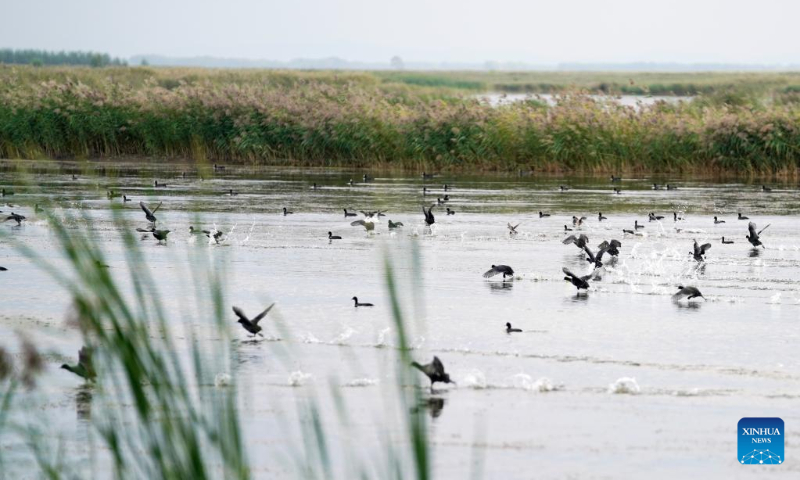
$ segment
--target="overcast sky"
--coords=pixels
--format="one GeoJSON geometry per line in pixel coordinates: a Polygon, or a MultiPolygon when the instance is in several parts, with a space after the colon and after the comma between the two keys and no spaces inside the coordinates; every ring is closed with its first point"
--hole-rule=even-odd
{"type": "Polygon", "coordinates": [[[1,0],[0,47],[104,51],[125,58],[138,54],[224,57],[284,60],[335,56],[354,61],[385,61],[397,54],[407,61],[456,62],[506,61],[545,64],[565,62],[624,62],[641,61],[695,63],[700,62],[769,64],[800,63],[800,0],[547,0],[392,0],[138,0],[125,2],[112,0],[1,0]]]}

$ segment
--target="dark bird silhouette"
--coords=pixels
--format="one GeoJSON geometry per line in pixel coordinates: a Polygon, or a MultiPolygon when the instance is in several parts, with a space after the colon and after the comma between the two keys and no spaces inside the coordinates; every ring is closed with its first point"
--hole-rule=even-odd
{"type": "Polygon", "coordinates": [[[638,224],[638,220],[635,220],[635,226],[634,224],[635,230],[642,229],[646,228],[645,227],[644,225],[640,225],[638,224]]]}
{"type": "Polygon", "coordinates": [[[352,299],[354,302],[354,306],[357,307],[372,307],[375,306],[371,303],[361,303],[359,302],[357,297],[353,296],[352,299]]]}
{"type": "Polygon", "coordinates": [[[223,171],[227,168],[225,166],[221,166],[215,163],[214,162],[213,167],[214,171],[223,171]]]}
{"type": "Polygon", "coordinates": [[[237,196],[238,194],[238,192],[236,192],[232,189],[229,189],[229,191],[225,193],[230,196],[237,196]]]}
{"type": "Polygon", "coordinates": [[[620,182],[621,180],[621,176],[614,177],[616,176],[612,175],[610,177],[611,182],[620,182]]]}
{"type": "Polygon", "coordinates": [[[332,235],[332,231],[331,233],[329,230],[328,235],[329,240],[339,240],[343,238],[340,236],[336,236],[332,235]]]}
{"type": "Polygon", "coordinates": [[[490,270],[486,271],[483,275],[484,278],[490,278],[496,275],[501,274],[503,275],[503,281],[508,276],[513,278],[514,273],[513,269],[509,266],[505,265],[492,265],[490,270]]]}
{"type": "Polygon", "coordinates": [[[594,264],[594,268],[601,268],[603,265],[602,260],[602,256],[607,252],[611,245],[607,245],[604,247],[599,249],[597,255],[593,253],[588,245],[582,247],[587,255],[586,260],[588,262],[594,264]]]}
{"type": "Polygon", "coordinates": [[[544,213],[540,211],[539,214],[539,218],[551,217],[549,216],[552,216],[548,213],[544,213]]]}
{"type": "Polygon", "coordinates": [[[678,188],[677,186],[668,184],[666,186],[667,190],[677,190],[678,188]]]}
{"type": "Polygon", "coordinates": [[[629,234],[633,235],[636,233],[632,230],[628,229],[623,229],[623,233],[625,234],[629,234]]]}
{"type": "Polygon", "coordinates": [[[443,190],[446,192],[450,190],[451,187],[450,187],[446,184],[443,185],[443,190]]]}
{"type": "Polygon", "coordinates": [[[662,188],[663,187],[659,185],[655,183],[654,182],[652,189],[655,190],[661,190],[662,188]]]}
{"type": "Polygon", "coordinates": [[[514,235],[518,233],[518,231],[516,230],[520,225],[522,223],[515,224],[517,225],[512,225],[509,223],[507,223],[507,227],[510,235],[514,235]]]}
{"type": "Polygon", "coordinates": [[[317,190],[318,188],[318,187],[317,183],[313,183],[311,188],[313,189],[311,190],[317,190]]]}
{"type": "Polygon", "coordinates": [[[289,211],[286,207],[283,207],[283,214],[284,216],[295,213],[293,211],[289,211]]]}
{"type": "Polygon", "coordinates": [[[157,220],[155,214],[162,204],[164,202],[160,202],[156,208],[151,211],[144,203],[140,201],[139,204],[141,208],[144,212],[147,220],[151,223],[155,224],[157,220]]]}
{"type": "Polygon", "coordinates": [[[165,183],[159,183],[156,179],[154,182],[154,187],[157,188],[166,188],[168,185],[165,183]]]}
{"type": "Polygon", "coordinates": [[[422,173],[422,178],[425,179],[429,179],[434,178],[435,174],[429,174],[425,172],[422,173]]]}
{"type": "Polygon", "coordinates": [[[445,200],[444,202],[441,198],[437,198],[437,205],[441,205],[440,206],[445,204],[445,200]]]}
{"type": "Polygon", "coordinates": [[[564,192],[569,190],[569,187],[564,185],[560,185],[559,187],[560,191],[564,192]]]}
{"type": "Polygon", "coordinates": [[[517,328],[512,328],[512,326],[509,321],[506,324],[506,333],[510,334],[511,333],[515,333],[522,332],[522,330],[517,328]]]}
{"type": "Polygon", "coordinates": [[[772,188],[767,187],[764,185],[763,184],[761,190],[764,192],[772,192],[772,188]]]}
{"type": "Polygon", "coordinates": [[[563,240],[562,241],[563,244],[575,244],[579,249],[583,249],[589,242],[589,238],[584,234],[581,234],[577,236],[573,235],[570,235],[563,240]]]}
{"type": "Polygon", "coordinates": [[[564,225],[564,229],[566,233],[567,232],[573,231],[573,229],[568,227],[567,225],[564,225]]]}
{"type": "Polygon", "coordinates": [[[672,301],[678,301],[685,297],[689,297],[686,299],[690,300],[697,297],[705,298],[700,291],[696,287],[679,285],[677,288],[680,290],[672,296],[672,301]]]}
{"type": "Polygon", "coordinates": [[[762,246],[762,248],[766,248],[765,247],[760,240],[760,236],[763,231],[767,229],[771,225],[769,224],[759,231],[756,231],[756,224],[753,222],[749,222],[748,226],[749,234],[745,238],[750,242],[753,247],[762,246]]]}
{"type": "Polygon", "coordinates": [[[1,196],[3,197],[8,196],[13,196],[14,194],[14,192],[3,188],[1,191],[0,197],[1,196]]]}
{"type": "Polygon", "coordinates": [[[170,230],[155,230],[155,228],[152,232],[153,237],[156,238],[159,242],[166,242],[168,234],[170,233],[170,230]]]}
{"type": "MultiPolygon", "coordinates": [[[[207,230],[198,230],[191,226],[189,228],[191,234],[201,234],[199,233],[205,234],[206,237],[214,239],[217,244],[220,240],[224,235],[221,231],[215,230],[214,232],[207,230]]],[[[136,229],[140,231],[142,230],[136,229]]]]}
{"type": "Polygon", "coordinates": [[[390,220],[388,220],[388,228],[391,229],[396,229],[396,228],[404,226],[402,222],[393,222],[390,220]]]}
{"type": "Polygon", "coordinates": [[[423,196],[426,196],[428,194],[428,190],[427,187],[423,187],[423,196]]]}
{"type": "Polygon", "coordinates": [[[621,194],[621,188],[614,188],[612,189],[615,194],[621,194]]]}
{"type": "Polygon", "coordinates": [[[738,220],[747,220],[750,218],[746,216],[743,216],[741,212],[738,212],[738,220]]]}
{"type": "Polygon", "coordinates": [[[581,226],[583,222],[588,218],[584,216],[582,217],[573,216],[572,218],[573,226],[581,226]]]}
{"type": "Polygon", "coordinates": [[[659,221],[663,219],[665,217],[661,216],[657,216],[652,211],[648,216],[650,222],[655,221],[659,221]]]}
{"type": "Polygon", "coordinates": [[[80,349],[78,363],[73,366],[66,364],[62,364],[60,368],[64,369],[71,372],[88,381],[94,381],[96,378],[96,373],[93,366],[91,351],[89,348],[84,346],[80,349]]]}
{"type": "Polygon", "coordinates": [[[352,212],[348,212],[347,209],[343,209],[344,211],[344,216],[347,217],[351,217],[357,216],[357,213],[352,212]]]}
{"type": "Polygon", "coordinates": [[[448,207],[447,209],[446,207],[447,215],[455,215],[456,212],[453,210],[452,210],[448,207]]]}
{"type": "Polygon", "coordinates": [[[727,223],[723,220],[718,220],[718,217],[716,216],[714,216],[714,223],[716,224],[727,223]]]}
{"type": "Polygon", "coordinates": [[[570,282],[580,291],[581,289],[588,290],[589,286],[588,280],[592,279],[591,278],[591,274],[583,276],[578,276],[573,273],[565,267],[563,267],[562,270],[565,275],[564,280],[570,282]]]}
{"type": "Polygon", "coordinates": [[[126,203],[131,201],[131,199],[125,195],[123,195],[123,202],[126,203]]]}
{"type": "Polygon", "coordinates": [[[274,307],[275,303],[273,303],[262,312],[251,320],[245,314],[240,308],[233,306],[232,309],[235,314],[239,318],[237,322],[247,331],[255,336],[260,334],[263,339],[263,334],[261,334],[262,328],[258,323],[264,318],[265,318],[269,311],[274,307]]]}
{"type": "Polygon", "coordinates": [[[675,222],[676,222],[683,219],[682,217],[678,216],[677,212],[673,212],[673,218],[675,222]]]}
{"type": "Polygon", "coordinates": [[[435,205],[431,205],[427,212],[426,211],[424,206],[422,207],[423,213],[425,217],[425,223],[427,226],[431,226],[435,223],[435,219],[431,209],[433,209],[435,205]]]}
{"type": "Polygon", "coordinates": [[[598,221],[608,220],[607,219],[607,217],[603,216],[602,212],[599,212],[598,215],[598,221]]]}
{"type": "Polygon", "coordinates": [[[724,236],[722,238],[722,244],[734,244],[734,241],[730,240],[726,240],[724,236]]]}
{"type": "Polygon", "coordinates": [[[366,174],[364,174],[363,177],[362,176],[364,182],[368,182],[374,178],[370,177],[366,174]]]}
{"type": "Polygon", "coordinates": [[[438,357],[434,356],[432,362],[428,364],[422,365],[415,361],[410,364],[419,370],[429,378],[431,382],[430,390],[433,392],[433,387],[434,383],[455,383],[450,378],[449,374],[446,373],[442,363],[438,357]]]}
{"type": "Polygon", "coordinates": [[[16,221],[18,227],[19,226],[20,226],[22,221],[26,219],[26,217],[22,215],[17,214],[13,212],[11,212],[11,214],[7,216],[4,222],[11,221],[16,221]]]}
{"type": "Polygon", "coordinates": [[[605,249],[609,255],[616,256],[620,255],[618,249],[623,245],[617,240],[613,239],[609,242],[604,240],[601,244],[597,245],[599,249],[605,249]]]}
{"type": "Polygon", "coordinates": [[[9,270],[5,267],[0,266],[0,271],[6,271],[9,270]]]}
{"type": "Polygon", "coordinates": [[[693,248],[693,253],[692,251],[693,257],[697,262],[702,262],[705,260],[704,256],[706,251],[711,248],[711,244],[707,243],[700,246],[695,239],[694,241],[693,248]]]}

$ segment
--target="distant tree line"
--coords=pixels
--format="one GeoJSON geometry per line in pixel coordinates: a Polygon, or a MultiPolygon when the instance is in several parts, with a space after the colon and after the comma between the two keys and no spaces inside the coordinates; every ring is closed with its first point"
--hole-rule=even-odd
{"type": "Polygon", "coordinates": [[[127,62],[119,58],[114,58],[105,53],[77,51],[62,51],[58,52],[50,51],[26,49],[27,50],[0,49],[0,63],[7,64],[28,64],[36,66],[49,65],[83,65],[95,67],[112,66],[126,66],[127,62]]]}

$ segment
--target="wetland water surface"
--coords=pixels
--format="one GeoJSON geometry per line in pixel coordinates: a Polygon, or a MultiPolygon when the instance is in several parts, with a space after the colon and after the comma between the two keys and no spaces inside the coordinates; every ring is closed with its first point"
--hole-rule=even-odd
{"type": "MultiPolygon", "coordinates": [[[[303,447],[296,431],[285,425],[297,416],[297,401],[338,384],[351,419],[344,428],[332,404],[321,403],[323,421],[333,444],[351,444],[363,457],[382,457],[381,438],[400,438],[398,419],[387,415],[386,385],[395,383],[397,357],[383,264],[388,254],[403,285],[402,306],[413,328],[413,357],[423,363],[438,355],[458,386],[438,387],[426,409],[436,477],[461,478],[478,471],[491,478],[602,478],[759,477],[768,468],[771,476],[798,478],[800,375],[798,324],[800,313],[800,205],[796,186],[777,186],[763,194],[758,185],[673,179],[680,189],[653,191],[651,178],[623,178],[616,196],[607,178],[503,177],[440,176],[424,182],[418,176],[386,175],[362,184],[360,172],[228,168],[204,181],[179,173],[192,167],[105,163],[106,177],[79,172],[74,165],[42,163],[23,176],[4,163],[0,183],[16,193],[2,201],[29,218],[21,227],[1,223],[0,257],[3,304],[0,314],[0,340],[14,352],[16,330],[35,339],[49,361],[36,389],[17,397],[16,419],[37,418],[63,443],[68,462],[81,471],[91,428],[81,401],[82,381],[57,367],[66,359],[76,359],[81,334],[64,321],[71,297],[48,276],[10,246],[12,238],[65,267],[48,223],[34,212],[33,205],[53,202],[54,213],[77,230],[90,230],[104,249],[111,274],[124,286],[128,267],[106,193],[108,187],[132,197],[122,213],[132,227],[147,225],[137,202],[160,203],[159,227],[172,230],[165,247],[149,237],[140,242],[179,339],[193,326],[211,343],[220,337],[186,312],[189,253],[203,248],[225,273],[226,302],[253,314],[275,300],[277,306],[264,323],[266,341],[250,342],[228,308],[233,339],[230,373],[240,386],[240,409],[251,462],[258,478],[291,476],[290,449],[303,447]],[[786,463],[777,467],[747,467],[737,464],[736,425],[741,417],[782,417],[786,425],[786,463]],[[588,235],[593,250],[603,240],[621,240],[619,259],[606,265],[585,296],[563,280],[562,266],[585,275],[592,269],[576,246],[561,244],[573,215],[588,217],[576,232],[588,235]],[[342,209],[386,210],[373,233],[351,226],[342,209]],[[436,223],[426,230],[420,208],[444,196],[443,183],[451,185],[450,215],[435,207],[436,223]],[[196,219],[227,234],[219,246],[188,232],[196,219]],[[766,249],[753,250],[745,238],[748,222],[735,219],[738,211],[757,223],[766,249]],[[671,302],[677,284],[698,286],[707,300],[671,302]],[[492,264],[511,265],[516,272],[512,281],[481,277],[492,264]],[[692,239],[713,244],[703,266],[691,259],[692,239]],[[277,344],[292,349],[287,361],[273,354],[277,344]],[[645,226],[640,235],[622,235],[637,220],[645,226]],[[375,308],[353,308],[352,296],[375,304],[375,308]],[[284,323],[282,332],[269,322],[273,314],[284,323]],[[506,224],[520,224],[517,236],[510,236],[506,224]],[[506,321],[524,332],[506,335],[506,321]],[[405,226],[389,232],[388,218],[405,226]],[[153,179],[168,183],[166,188],[152,189],[153,179]],[[666,218],[648,223],[649,211],[666,218]],[[344,238],[328,243],[327,231],[344,238]],[[721,245],[722,235],[736,243],[721,245]],[[295,213],[283,217],[284,205],[295,213]],[[609,220],[598,222],[598,210],[609,220]],[[727,223],[714,224],[714,214],[727,223]]],[[[7,439],[3,447],[8,471],[27,471],[31,461],[24,445],[7,439]]],[[[347,458],[335,455],[337,476],[347,477],[347,458]]],[[[101,460],[95,475],[110,477],[101,460]]]]}

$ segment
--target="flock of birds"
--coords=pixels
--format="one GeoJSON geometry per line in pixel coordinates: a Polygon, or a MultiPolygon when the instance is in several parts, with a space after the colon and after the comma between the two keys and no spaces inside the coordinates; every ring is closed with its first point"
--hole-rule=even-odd
{"type": "MultiPolygon", "coordinates": [[[[604,258],[610,257],[612,263],[619,256],[622,244],[618,239],[605,240],[598,244],[595,252],[586,233],[568,234],[561,242],[566,245],[574,245],[585,255],[585,259],[592,267],[592,272],[580,276],[563,266],[564,281],[571,283],[577,290],[579,295],[590,290],[590,282],[601,278],[599,271],[604,266],[604,258]]],[[[161,202],[152,209],[140,200],[139,205],[148,223],[147,228],[136,228],[137,232],[151,235],[161,244],[166,242],[170,230],[157,228],[157,213],[162,206],[161,202]]],[[[274,307],[274,303],[251,319],[237,306],[232,307],[238,323],[254,338],[262,335],[260,323],[274,307]]],[[[435,356],[429,364],[411,363],[429,378],[432,391],[434,383],[454,383],[446,372],[440,359],[435,356]]],[[[78,364],[72,366],[65,364],[61,367],[87,380],[93,380],[96,375],[91,359],[91,351],[86,346],[80,350],[78,364]]],[[[364,217],[350,222],[353,227],[362,227],[368,232],[374,231],[380,217],[386,216],[383,211],[350,211],[343,209],[345,218],[356,217],[360,214],[364,217]]],[[[455,211],[445,205],[451,198],[446,194],[428,207],[422,206],[423,221],[427,228],[435,224],[434,208],[445,206],[446,215],[455,215],[455,211]]],[[[513,267],[506,265],[492,265],[482,276],[488,279],[502,274],[503,283],[508,279],[513,280],[515,273],[513,267]]],[[[685,299],[705,298],[697,287],[680,285],[672,298],[675,302],[685,299]]],[[[758,230],[754,222],[748,221],[748,233],[745,237],[752,246],[765,248],[761,240],[761,235],[770,225],[758,230]]],[[[707,253],[712,247],[711,243],[699,244],[695,239],[690,253],[694,260],[701,263],[705,261],[707,253]]],[[[223,240],[224,234],[217,230],[204,230],[189,226],[189,233],[203,235],[217,243],[223,240]]],[[[564,225],[564,231],[568,233],[581,228],[587,221],[587,217],[572,216],[572,226],[564,225]]],[[[623,235],[636,235],[646,227],[635,220],[633,229],[623,229],[623,235]]],[[[14,221],[19,226],[26,220],[25,216],[11,212],[3,222],[14,221]]],[[[123,202],[130,202],[131,198],[109,190],[108,199],[121,198],[123,202]]],[[[387,219],[388,230],[394,230],[403,227],[403,223],[387,219]]],[[[659,222],[666,217],[652,212],[648,214],[648,222],[659,222]]],[[[678,186],[653,184],[653,190],[677,190],[678,186]]],[[[513,225],[508,222],[507,227],[510,236],[517,236],[519,224],[513,225]]],[[[354,307],[374,307],[372,303],[361,302],[353,296],[354,307]]],[[[505,331],[509,334],[522,332],[507,322],[505,331]]],[[[328,231],[329,243],[343,238],[328,231]]],[[[609,218],[599,211],[596,220],[601,223],[609,218]]],[[[433,193],[431,188],[425,186],[422,191],[423,197],[433,193]]],[[[287,216],[295,213],[284,206],[281,215],[287,216]]],[[[155,180],[154,188],[163,188],[168,185],[155,180]]],[[[0,193],[4,197],[15,194],[2,188],[0,193]]],[[[726,223],[723,219],[713,216],[714,224],[726,223]]],[[[750,219],[739,212],[736,219],[742,221],[750,219]]],[[[538,211],[539,218],[551,217],[549,213],[538,211]]],[[[453,188],[445,183],[441,189],[449,193],[453,188]]],[[[673,221],[683,220],[677,212],[673,212],[673,221]]],[[[422,173],[424,180],[433,178],[434,174],[422,173]]],[[[733,244],[733,240],[722,238],[722,244],[733,244]]],[[[611,182],[620,182],[620,177],[611,176],[611,182]]],[[[231,189],[225,193],[232,196],[239,194],[231,189]]],[[[771,192],[770,188],[762,185],[762,192],[771,192]]],[[[569,187],[561,185],[559,191],[568,191],[569,187]]],[[[218,171],[226,167],[215,165],[213,170],[218,171]]],[[[618,195],[622,190],[616,187],[612,190],[618,195]]],[[[364,183],[372,179],[364,174],[364,183]]],[[[319,188],[315,182],[311,189],[319,188]]],[[[4,267],[0,266],[0,271],[7,271],[4,267]]],[[[352,178],[347,184],[354,185],[352,178]]],[[[37,204],[36,211],[41,211],[37,204]]]]}

